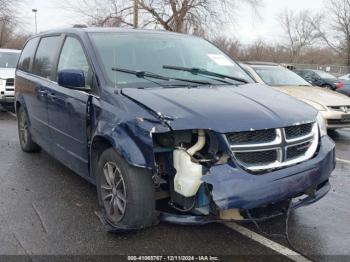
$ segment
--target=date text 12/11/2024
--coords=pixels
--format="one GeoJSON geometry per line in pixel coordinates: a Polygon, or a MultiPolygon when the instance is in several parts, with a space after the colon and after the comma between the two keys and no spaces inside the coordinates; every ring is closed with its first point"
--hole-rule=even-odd
{"type": "Polygon", "coordinates": [[[215,256],[208,256],[205,255],[201,256],[129,256],[127,257],[128,261],[220,261],[219,257],[215,256]]]}

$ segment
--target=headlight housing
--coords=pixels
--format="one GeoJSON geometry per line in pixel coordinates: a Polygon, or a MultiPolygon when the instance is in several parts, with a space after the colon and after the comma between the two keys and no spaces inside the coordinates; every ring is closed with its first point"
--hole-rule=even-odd
{"type": "Polygon", "coordinates": [[[320,113],[318,113],[316,120],[318,124],[320,132],[320,136],[323,137],[323,136],[327,135],[327,128],[326,121],[320,113]]]}
{"type": "Polygon", "coordinates": [[[326,107],[321,104],[318,103],[310,100],[303,100],[303,101],[316,109],[316,110],[321,111],[326,111],[327,109],[326,107]]]}

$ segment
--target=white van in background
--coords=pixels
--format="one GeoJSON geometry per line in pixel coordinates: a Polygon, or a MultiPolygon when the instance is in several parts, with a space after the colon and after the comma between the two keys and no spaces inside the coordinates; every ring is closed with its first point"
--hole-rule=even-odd
{"type": "Polygon", "coordinates": [[[21,51],[12,49],[0,49],[0,104],[4,106],[12,106],[14,99],[14,87],[15,89],[14,81],[15,71],[17,64],[21,51]]]}

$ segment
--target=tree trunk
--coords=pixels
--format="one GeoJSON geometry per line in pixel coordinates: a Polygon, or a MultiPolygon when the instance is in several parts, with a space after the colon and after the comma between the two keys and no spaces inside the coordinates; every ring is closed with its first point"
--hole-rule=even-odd
{"type": "Polygon", "coordinates": [[[346,65],[349,66],[350,66],[350,43],[348,40],[346,51],[347,52],[346,55],[346,65]]]}

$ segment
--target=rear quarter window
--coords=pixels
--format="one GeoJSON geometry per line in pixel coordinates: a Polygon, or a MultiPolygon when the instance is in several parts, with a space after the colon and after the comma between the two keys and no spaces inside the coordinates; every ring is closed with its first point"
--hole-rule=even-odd
{"type": "Polygon", "coordinates": [[[18,69],[26,72],[30,72],[30,65],[34,57],[35,52],[39,39],[40,38],[33,38],[27,42],[23,50],[18,63],[18,69]]]}
{"type": "Polygon", "coordinates": [[[52,78],[54,78],[52,74],[55,66],[55,60],[57,56],[58,50],[60,46],[60,42],[61,36],[52,36],[48,37],[43,37],[40,42],[35,56],[33,67],[33,73],[44,78],[50,79],[51,80],[55,80],[52,78]]]}

